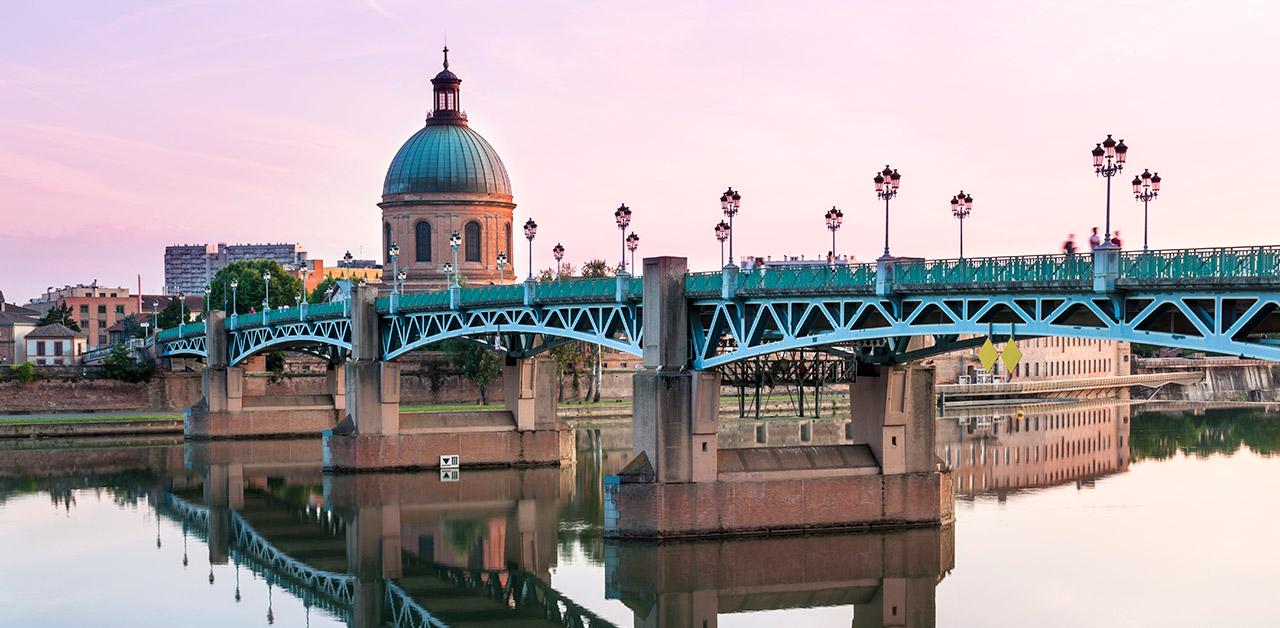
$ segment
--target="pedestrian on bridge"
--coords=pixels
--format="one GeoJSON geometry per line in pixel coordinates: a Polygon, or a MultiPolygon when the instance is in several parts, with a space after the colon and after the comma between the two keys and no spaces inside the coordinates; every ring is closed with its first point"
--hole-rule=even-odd
{"type": "Polygon", "coordinates": [[[1117,248],[1122,248],[1122,242],[1119,236],[1119,232],[1117,229],[1113,234],[1111,241],[1112,245],[1117,248]]]}
{"type": "Polygon", "coordinates": [[[1099,247],[1102,242],[1100,237],[1098,234],[1098,228],[1095,226],[1092,230],[1092,234],[1089,239],[1091,250],[1099,247]]]}
{"type": "Polygon", "coordinates": [[[1064,243],[1062,247],[1065,254],[1069,257],[1074,256],[1076,250],[1076,246],[1074,242],[1074,234],[1069,234],[1067,239],[1064,243]]]}

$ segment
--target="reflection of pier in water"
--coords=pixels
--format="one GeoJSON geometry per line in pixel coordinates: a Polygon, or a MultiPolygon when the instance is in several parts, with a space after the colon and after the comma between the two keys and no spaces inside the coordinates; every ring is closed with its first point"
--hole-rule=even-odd
{"type": "Polygon", "coordinates": [[[853,627],[935,626],[935,586],[954,568],[954,527],[946,526],[889,533],[863,533],[670,542],[606,541],[606,596],[622,600],[634,613],[636,628],[681,626],[714,628],[718,614],[797,608],[853,606],[853,627]]]}
{"type": "Polygon", "coordinates": [[[937,422],[936,452],[940,460],[952,469],[956,494],[964,496],[1026,488],[1051,486],[1071,481],[1088,482],[1099,476],[1127,470],[1129,463],[1129,441],[1131,406],[1114,400],[999,406],[948,408],[937,422]]]}

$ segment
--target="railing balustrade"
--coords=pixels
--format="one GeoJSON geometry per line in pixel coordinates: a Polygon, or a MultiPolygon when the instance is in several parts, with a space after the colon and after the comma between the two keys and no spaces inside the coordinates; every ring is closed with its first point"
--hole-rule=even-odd
{"type": "Polygon", "coordinates": [[[1066,255],[1014,256],[934,260],[900,260],[895,262],[894,283],[913,285],[955,283],[1044,281],[1080,281],[1092,279],[1093,264],[1091,255],[1066,255]]]}
{"type": "Polygon", "coordinates": [[[1280,277],[1280,246],[1203,249],[1181,249],[1126,252],[1121,255],[1120,277],[1128,279],[1231,278],[1256,277],[1280,277]]]}

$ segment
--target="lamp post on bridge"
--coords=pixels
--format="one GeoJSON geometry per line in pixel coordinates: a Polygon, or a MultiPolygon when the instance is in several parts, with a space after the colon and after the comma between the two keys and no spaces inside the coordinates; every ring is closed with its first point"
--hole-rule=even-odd
{"type": "Polygon", "coordinates": [[[720,242],[721,264],[722,269],[725,265],[725,242],[730,238],[731,228],[723,219],[715,226],[716,239],[720,242]]]}
{"type": "Polygon", "coordinates": [[[404,291],[403,284],[407,277],[407,272],[405,268],[401,268],[398,273],[397,278],[396,278],[399,283],[400,287],[400,292],[403,293],[404,291]]]}
{"type": "Polygon", "coordinates": [[[533,277],[532,268],[533,270],[532,259],[532,242],[536,236],[537,228],[536,222],[531,218],[527,220],[524,226],[524,233],[529,245],[529,270],[528,281],[532,281],[533,277]]]}
{"type": "Polygon", "coordinates": [[[825,213],[826,228],[831,231],[832,241],[832,246],[831,253],[834,263],[834,258],[836,254],[836,233],[842,224],[843,213],[834,206],[825,213]]]}
{"type": "Polygon", "coordinates": [[[889,201],[897,195],[900,182],[900,176],[896,169],[892,169],[887,164],[885,169],[876,175],[874,180],[877,197],[885,201],[885,245],[883,254],[880,259],[890,259],[889,236],[889,201]]]}
{"type": "MultiPolygon", "coordinates": [[[[451,235],[449,240],[452,252],[453,260],[452,264],[454,269],[458,269],[458,263],[457,258],[459,248],[462,242],[462,238],[459,233],[455,230],[451,235]]],[[[456,271],[452,277],[451,287],[458,287],[458,279],[456,271]]]]}
{"type": "Polygon", "coordinates": [[[265,325],[268,319],[267,314],[269,307],[269,283],[271,276],[270,270],[264,270],[262,276],[264,280],[263,320],[263,324],[265,325]]]}
{"type": "Polygon", "coordinates": [[[1105,177],[1107,182],[1105,237],[1099,248],[1115,248],[1111,241],[1110,216],[1110,203],[1111,177],[1122,171],[1126,160],[1128,147],[1124,144],[1123,140],[1116,142],[1109,133],[1106,139],[1100,143],[1092,150],[1093,164],[1097,175],[1105,177]]]}
{"type": "Polygon", "coordinates": [[[633,232],[626,238],[626,245],[631,254],[631,263],[633,270],[635,266],[634,259],[634,255],[639,245],[640,237],[633,232]]]}
{"type": "Polygon", "coordinates": [[[963,247],[963,229],[964,219],[970,215],[973,200],[971,195],[967,195],[961,190],[958,195],[954,196],[950,202],[952,213],[960,222],[959,232],[960,240],[959,259],[964,260],[963,247]]]}
{"type": "Polygon", "coordinates": [[[388,252],[393,264],[393,272],[391,277],[393,285],[392,294],[398,293],[397,285],[398,267],[398,258],[399,248],[397,243],[392,243],[389,248],[388,252]]]}
{"type": "Polygon", "coordinates": [[[210,307],[211,288],[210,286],[206,286],[203,291],[204,295],[203,304],[203,310],[202,314],[207,320],[210,307]]]}
{"type": "Polygon", "coordinates": [[[509,258],[506,252],[499,252],[497,256],[497,265],[500,272],[500,280],[505,280],[505,275],[504,270],[509,261],[509,258]]]}
{"type": "Polygon", "coordinates": [[[733,248],[732,229],[733,219],[739,210],[741,195],[730,187],[726,191],[720,198],[721,205],[723,213],[729,219],[727,231],[726,231],[729,243],[729,259],[730,263],[734,263],[733,248]]]}
{"type": "Polygon", "coordinates": [[[237,299],[238,277],[232,277],[230,281],[230,286],[233,292],[232,300],[233,314],[233,318],[238,314],[237,303],[237,299]]]}
{"type": "Polygon", "coordinates": [[[625,204],[621,204],[619,208],[615,211],[615,221],[621,232],[622,236],[622,257],[620,269],[620,273],[626,273],[626,243],[627,245],[626,232],[627,228],[631,220],[632,212],[625,204]]]}
{"type": "Polygon", "coordinates": [[[561,274],[562,266],[561,262],[563,258],[565,250],[561,244],[557,243],[552,250],[554,259],[556,260],[556,279],[561,280],[561,274]]]}
{"type": "Polygon", "coordinates": [[[152,313],[153,315],[152,327],[153,333],[158,333],[159,330],[158,325],[158,299],[153,299],[152,303],[153,311],[152,313]]]}
{"type": "Polygon", "coordinates": [[[446,283],[451,285],[453,275],[454,267],[452,262],[445,262],[443,265],[443,269],[446,273],[446,283]]]}
{"type": "Polygon", "coordinates": [[[1132,183],[1135,199],[1142,202],[1144,206],[1144,230],[1143,251],[1148,252],[1148,203],[1157,197],[1160,190],[1161,180],[1157,172],[1153,175],[1148,169],[1144,169],[1142,175],[1136,176],[1132,183]]]}

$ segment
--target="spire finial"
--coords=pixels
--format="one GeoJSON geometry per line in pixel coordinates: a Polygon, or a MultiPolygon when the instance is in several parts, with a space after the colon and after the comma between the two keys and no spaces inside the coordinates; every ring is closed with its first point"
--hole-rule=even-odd
{"type": "Polygon", "coordinates": [[[444,58],[443,67],[447,70],[449,66],[448,57],[448,53],[449,49],[448,49],[447,45],[443,48],[444,58]]]}

